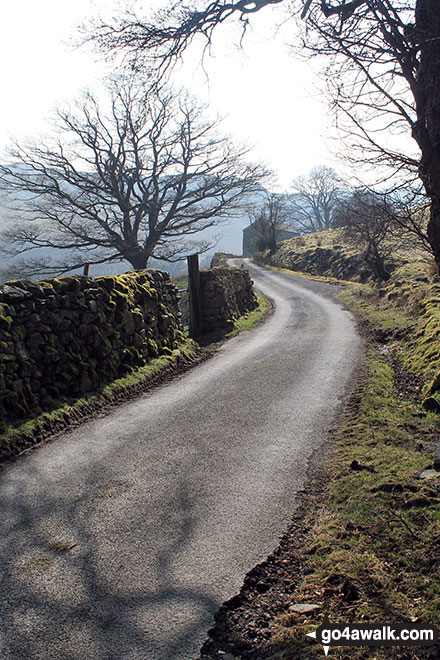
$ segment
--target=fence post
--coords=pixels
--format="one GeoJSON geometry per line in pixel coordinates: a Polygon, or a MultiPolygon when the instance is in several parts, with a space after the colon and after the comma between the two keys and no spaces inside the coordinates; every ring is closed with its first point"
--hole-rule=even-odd
{"type": "Polygon", "coordinates": [[[203,327],[202,306],[200,281],[199,262],[198,254],[195,254],[187,257],[188,271],[188,284],[190,303],[190,321],[189,325],[190,329],[190,335],[193,337],[197,337],[203,334],[203,327]]]}
{"type": "Polygon", "coordinates": [[[90,264],[85,262],[83,270],[83,275],[85,276],[89,276],[89,272],[90,264]]]}

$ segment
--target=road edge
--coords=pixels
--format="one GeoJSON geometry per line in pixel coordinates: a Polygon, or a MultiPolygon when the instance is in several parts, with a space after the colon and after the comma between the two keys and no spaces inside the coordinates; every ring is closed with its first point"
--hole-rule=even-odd
{"type": "Polygon", "coordinates": [[[127,401],[143,395],[164,384],[180,376],[211,358],[229,339],[243,332],[252,330],[265,322],[273,312],[273,302],[259,291],[261,311],[257,309],[238,318],[233,328],[227,335],[213,339],[202,345],[191,339],[187,339],[168,355],[160,356],[143,367],[134,370],[126,376],[111,382],[102,388],[100,392],[86,395],[79,399],[61,401],[59,406],[50,411],[46,411],[16,427],[11,426],[8,431],[0,436],[0,469],[46,443],[53,441],[63,433],[74,428],[96,416],[110,414],[115,407],[127,401]],[[251,319],[247,324],[242,322],[246,316],[251,319]]]}

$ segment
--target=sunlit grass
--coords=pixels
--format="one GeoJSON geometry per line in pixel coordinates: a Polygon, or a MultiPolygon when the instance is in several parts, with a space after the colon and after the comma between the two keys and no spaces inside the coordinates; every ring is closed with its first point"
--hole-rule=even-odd
{"type": "MultiPolygon", "coordinates": [[[[384,622],[395,623],[416,620],[439,626],[440,620],[440,581],[438,568],[440,563],[440,476],[426,482],[418,477],[433,461],[432,443],[438,436],[438,415],[423,411],[421,398],[406,392],[396,385],[396,364],[413,349],[416,318],[387,300],[359,297],[353,289],[344,293],[344,301],[352,307],[373,333],[386,333],[389,351],[382,355],[374,341],[367,354],[363,373],[348,405],[335,438],[336,448],[331,462],[328,497],[308,537],[303,556],[303,575],[292,597],[292,601],[317,603],[332,622],[349,623],[384,622]]],[[[322,657],[322,648],[304,635],[311,627],[311,620],[302,615],[287,613],[271,622],[272,636],[268,646],[272,660],[317,659],[322,657]]],[[[402,648],[374,648],[374,657],[366,648],[350,648],[349,657],[358,660],[373,657],[377,660],[402,658],[402,648]]],[[[348,657],[347,648],[332,648],[332,657],[342,660],[348,657]]],[[[414,658],[428,657],[419,648],[414,658]]],[[[421,364],[428,359],[427,353],[421,353],[421,364]]],[[[315,615],[313,622],[315,629],[321,617],[315,615]]]]}

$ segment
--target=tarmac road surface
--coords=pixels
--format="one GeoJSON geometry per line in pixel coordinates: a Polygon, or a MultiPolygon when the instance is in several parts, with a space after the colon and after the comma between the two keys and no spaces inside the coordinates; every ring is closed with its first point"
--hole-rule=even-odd
{"type": "Polygon", "coordinates": [[[0,473],[1,539],[0,659],[7,660],[195,660],[220,603],[237,593],[247,572],[274,550],[293,513],[295,493],[305,485],[308,459],[326,441],[363,348],[352,318],[331,296],[332,287],[248,265],[257,287],[276,302],[275,312],[264,324],[227,342],[215,357],[175,380],[86,423],[4,468],[0,473]]]}

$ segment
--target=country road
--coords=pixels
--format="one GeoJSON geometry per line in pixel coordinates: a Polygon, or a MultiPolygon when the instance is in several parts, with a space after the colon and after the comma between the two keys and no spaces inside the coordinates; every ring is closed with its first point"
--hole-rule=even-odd
{"type": "Polygon", "coordinates": [[[331,296],[331,286],[272,272],[249,265],[256,286],[275,301],[275,312],[264,324],[227,342],[213,358],[167,384],[86,423],[4,468],[0,473],[1,539],[0,660],[195,660],[219,605],[239,591],[245,574],[275,548],[293,513],[295,493],[305,485],[308,459],[326,440],[363,349],[351,315],[331,296]]]}

